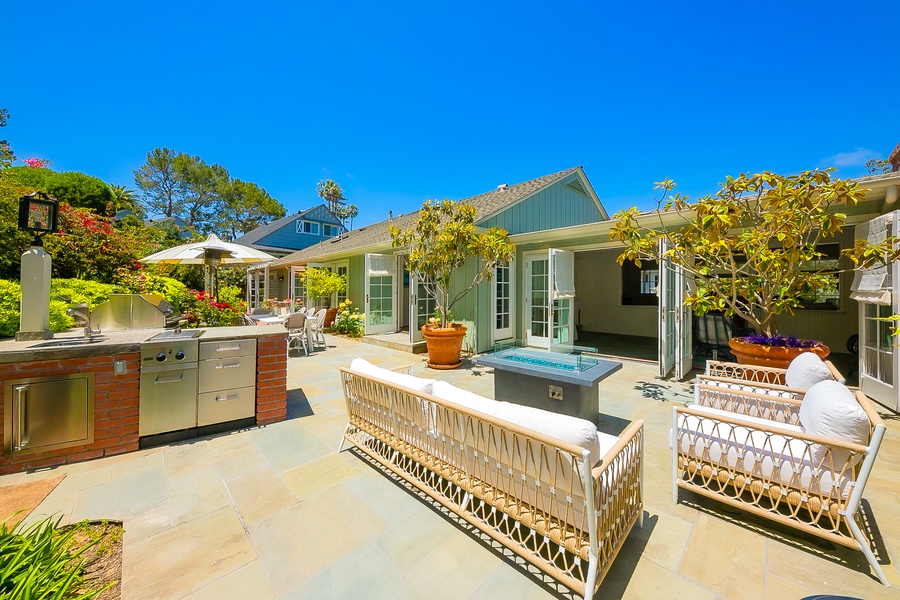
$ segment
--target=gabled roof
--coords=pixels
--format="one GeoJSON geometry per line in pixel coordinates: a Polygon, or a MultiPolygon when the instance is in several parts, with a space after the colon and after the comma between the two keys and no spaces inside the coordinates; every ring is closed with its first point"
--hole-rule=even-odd
{"type": "MultiPolygon", "coordinates": [[[[233,243],[247,246],[251,246],[268,235],[288,225],[321,207],[327,209],[324,204],[319,204],[307,209],[260,226],[233,240],[233,243]]],[[[341,225],[338,219],[334,218],[330,221],[336,225],[341,225]]]]}
{"type": "MultiPolygon", "coordinates": [[[[315,259],[338,253],[343,253],[358,249],[387,244],[392,240],[387,226],[392,225],[404,230],[414,223],[419,211],[417,211],[411,213],[355,229],[345,234],[298,251],[270,263],[270,267],[275,267],[308,262],[315,259]]],[[[476,208],[476,223],[509,207],[566,177],[580,171],[582,167],[575,167],[520,183],[503,187],[462,200],[476,208]]]]}

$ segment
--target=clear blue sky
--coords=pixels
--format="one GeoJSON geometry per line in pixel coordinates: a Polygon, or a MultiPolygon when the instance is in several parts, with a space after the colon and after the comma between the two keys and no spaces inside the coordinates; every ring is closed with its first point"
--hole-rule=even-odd
{"type": "Polygon", "coordinates": [[[132,174],[152,148],[164,145],[226,166],[233,176],[258,183],[293,211],[317,204],[316,181],[333,177],[361,210],[359,225],[416,209],[424,198],[462,198],[581,164],[610,213],[627,206],[652,207],[652,182],[670,176],[689,195],[708,193],[728,174],[766,169],[787,173],[807,168],[837,166],[841,176],[859,176],[868,158],[884,158],[900,140],[900,80],[897,76],[899,2],[441,2],[186,2],[14,2],[2,8],[0,30],[6,49],[0,73],[0,106],[10,109],[10,122],[0,136],[8,138],[20,159],[34,156],[52,159],[55,169],[81,171],[134,188],[132,174]]]}

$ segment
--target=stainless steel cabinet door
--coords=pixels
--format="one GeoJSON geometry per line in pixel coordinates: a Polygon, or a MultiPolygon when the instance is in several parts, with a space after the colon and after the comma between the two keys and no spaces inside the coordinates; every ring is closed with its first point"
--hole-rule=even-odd
{"type": "Polygon", "coordinates": [[[197,427],[197,371],[195,367],[145,372],[141,373],[140,399],[139,435],[143,436],[197,427]]]}
{"type": "Polygon", "coordinates": [[[203,360],[199,361],[200,381],[199,392],[201,393],[219,390],[223,390],[256,385],[256,355],[253,356],[242,356],[210,360],[203,360]]]}
{"type": "Polygon", "coordinates": [[[93,442],[93,372],[54,378],[36,378],[7,382],[5,389],[5,407],[4,448],[6,452],[36,452],[93,442]]]}
{"type": "Polygon", "coordinates": [[[251,417],[255,416],[255,387],[251,386],[242,388],[199,394],[198,403],[198,426],[203,426],[251,417]]]}

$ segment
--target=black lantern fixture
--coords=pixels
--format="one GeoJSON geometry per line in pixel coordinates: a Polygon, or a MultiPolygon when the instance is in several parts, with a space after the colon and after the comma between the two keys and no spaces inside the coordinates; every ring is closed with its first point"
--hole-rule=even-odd
{"type": "Polygon", "coordinates": [[[19,229],[29,231],[36,234],[32,246],[42,246],[41,235],[57,231],[58,215],[58,201],[45,193],[38,191],[20,198],[18,225],[19,229]]]}

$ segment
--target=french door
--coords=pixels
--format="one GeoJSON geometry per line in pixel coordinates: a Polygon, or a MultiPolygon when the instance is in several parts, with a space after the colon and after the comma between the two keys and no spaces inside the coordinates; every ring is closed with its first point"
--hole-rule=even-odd
{"type": "Polygon", "coordinates": [[[513,265],[498,265],[495,269],[492,284],[493,328],[493,341],[513,338],[514,312],[514,300],[513,295],[515,270],[513,265]]]}
{"type": "Polygon", "coordinates": [[[419,278],[411,274],[410,275],[410,341],[413,343],[425,340],[424,339],[421,329],[428,321],[433,314],[436,308],[436,299],[431,295],[426,287],[419,278]]]}
{"type": "MultiPolygon", "coordinates": [[[[681,268],[673,264],[670,258],[663,256],[659,262],[659,285],[658,289],[659,305],[658,328],[658,360],[660,377],[666,377],[674,370],[676,379],[684,379],[692,368],[692,310],[684,304],[685,297],[690,291],[692,281],[689,275],[681,268]]],[[[664,254],[667,246],[665,240],[660,240],[660,255],[664,254]]]]}
{"type": "Polygon", "coordinates": [[[397,313],[395,305],[396,271],[396,259],[395,255],[379,254],[365,254],[365,288],[366,292],[365,303],[365,334],[392,333],[397,330],[397,313]]]}
{"type": "Polygon", "coordinates": [[[574,300],[575,296],[574,275],[574,253],[557,249],[550,249],[545,253],[526,255],[525,260],[526,292],[526,345],[547,348],[558,345],[571,345],[574,340],[574,300]]]}
{"type": "MultiPolygon", "coordinates": [[[[885,265],[880,265],[870,269],[856,271],[850,297],[859,302],[859,383],[861,391],[878,402],[894,410],[900,410],[900,338],[892,336],[893,328],[900,325],[885,318],[900,313],[900,261],[885,265]]],[[[856,226],[856,238],[878,243],[890,236],[900,235],[900,211],[895,211],[856,226]]]]}

